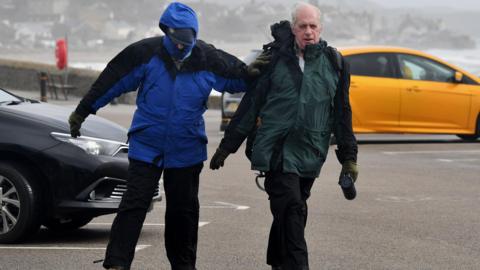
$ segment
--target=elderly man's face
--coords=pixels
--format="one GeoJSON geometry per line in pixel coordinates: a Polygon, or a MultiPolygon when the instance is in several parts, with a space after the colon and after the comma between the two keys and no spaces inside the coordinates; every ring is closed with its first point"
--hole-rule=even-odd
{"type": "Polygon", "coordinates": [[[321,27],[318,16],[317,12],[313,8],[307,7],[303,7],[297,11],[296,21],[292,28],[292,31],[295,37],[296,42],[299,48],[303,50],[306,45],[314,44],[318,43],[320,39],[321,27]]]}

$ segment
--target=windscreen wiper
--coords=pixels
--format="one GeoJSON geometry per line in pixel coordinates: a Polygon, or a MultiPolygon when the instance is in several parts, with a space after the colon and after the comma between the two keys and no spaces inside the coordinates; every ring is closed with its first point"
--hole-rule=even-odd
{"type": "Polygon", "coordinates": [[[0,105],[8,105],[6,106],[11,105],[17,105],[23,103],[23,101],[2,101],[1,103],[0,101],[0,105]]]}

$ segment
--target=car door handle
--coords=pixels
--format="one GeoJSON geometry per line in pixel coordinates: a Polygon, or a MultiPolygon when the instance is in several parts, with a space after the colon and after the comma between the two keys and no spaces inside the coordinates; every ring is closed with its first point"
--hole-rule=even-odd
{"type": "Polygon", "coordinates": [[[358,87],[356,83],[350,82],[350,88],[357,88],[358,87]]]}
{"type": "Polygon", "coordinates": [[[418,92],[422,91],[417,87],[419,86],[414,86],[406,88],[407,91],[410,92],[418,92]]]}

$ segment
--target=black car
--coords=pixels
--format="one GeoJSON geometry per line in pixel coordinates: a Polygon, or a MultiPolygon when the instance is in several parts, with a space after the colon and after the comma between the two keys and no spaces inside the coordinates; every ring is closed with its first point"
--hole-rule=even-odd
{"type": "MultiPolygon", "coordinates": [[[[22,98],[0,88],[0,243],[18,242],[35,233],[42,224],[52,230],[62,230],[75,229],[85,225],[97,216],[116,212],[121,198],[126,189],[126,180],[128,161],[127,131],[119,125],[94,115],[88,117],[81,129],[82,137],[72,138],[69,134],[69,126],[67,120],[72,109],[22,98]]],[[[158,189],[153,200],[161,199],[158,189]]]]}

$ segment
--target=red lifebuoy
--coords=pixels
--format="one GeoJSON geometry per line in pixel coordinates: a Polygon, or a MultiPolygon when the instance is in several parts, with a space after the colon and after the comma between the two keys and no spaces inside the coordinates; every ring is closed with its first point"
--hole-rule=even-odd
{"type": "Polygon", "coordinates": [[[67,45],[65,40],[63,39],[58,39],[56,42],[55,57],[56,55],[56,64],[57,68],[61,70],[64,69],[67,65],[67,45]]]}

